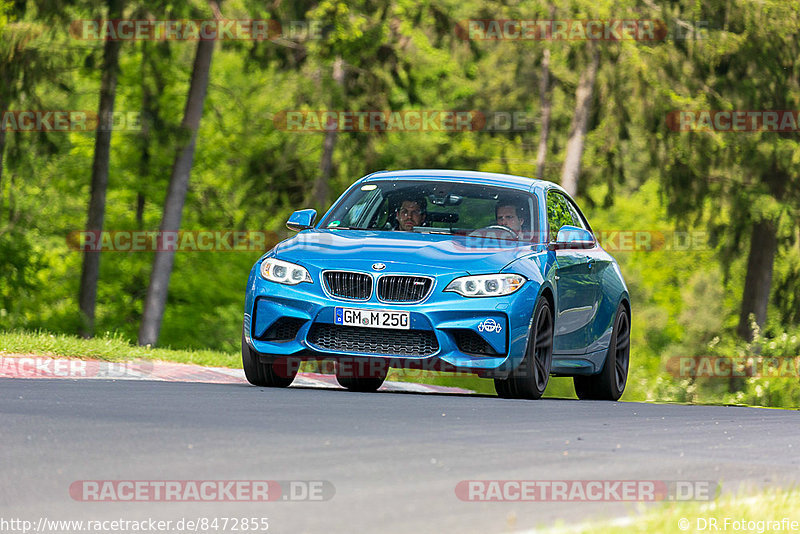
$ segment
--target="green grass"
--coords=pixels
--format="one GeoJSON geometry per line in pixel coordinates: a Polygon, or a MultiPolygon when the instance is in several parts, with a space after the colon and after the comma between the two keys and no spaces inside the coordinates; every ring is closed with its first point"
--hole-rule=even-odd
{"type": "Polygon", "coordinates": [[[712,502],[699,502],[661,503],[655,506],[647,506],[641,505],[628,516],[612,520],[599,520],[576,525],[567,525],[560,521],[552,528],[539,530],[544,533],[603,533],[614,534],[619,532],[657,534],[661,533],[730,532],[796,532],[800,526],[800,492],[795,488],[787,490],[773,488],[753,494],[725,495],[712,502]],[[760,521],[781,521],[785,518],[796,522],[794,530],[790,526],[783,525],[779,528],[770,528],[760,521]],[[711,525],[711,519],[716,520],[716,530],[711,525]],[[737,525],[733,521],[745,522],[737,525]],[[689,527],[682,530],[681,525],[689,527]],[[726,517],[729,522],[725,524],[726,517]]]}
{"type": "Polygon", "coordinates": [[[120,361],[141,359],[166,361],[211,366],[241,368],[241,356],[237,353],[202,350],[176,350],[168,348],[155,348],[132,345],[119,335],[109,334],[90,339],[60,334],[55,334],[39,331],[35,332],[19,331],[2,331],[0,335],[0,354],[31,354],[86,359],[96,359],[108,361],[120,361]]]}

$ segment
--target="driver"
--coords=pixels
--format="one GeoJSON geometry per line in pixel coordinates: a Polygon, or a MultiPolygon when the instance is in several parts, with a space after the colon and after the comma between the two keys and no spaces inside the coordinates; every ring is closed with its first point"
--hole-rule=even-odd
{"type": "Polygon", "coordinates": [[[415,197],[405,197],[399,205],[396,211],[396,218],[399,224],[397,230],[404,231],[413,231],[413,228],[424,224],[427,214],[427,202],[423,195],[415,197]]]}
{"type": "Polygon", "coordinates": [[[510,229],[518,236],[519,236],[522,231],[522,227],[524,223],[524,208],[521,206],[512,202],[506,201],[500,201],[496,206],[496,223],[510,229]]]}

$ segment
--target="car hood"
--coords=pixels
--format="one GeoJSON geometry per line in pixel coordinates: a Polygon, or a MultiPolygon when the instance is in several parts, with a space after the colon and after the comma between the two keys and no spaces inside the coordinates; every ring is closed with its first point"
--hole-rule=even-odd
{"type": "Polygon", "coordinates": [[[276,258],[322,269],[333,269],[340,268],[364,270],[370,271],[373,263],[385,263],[385,272],[412,272],[438,274],[458,272],[472,274],[498,272],[514,260],[532,253],[533,249],[530,244],[507,241],[459,236],[402,232],[339,229],[335,230],[306,230],[277,245],[272,253],[276,258]]]}

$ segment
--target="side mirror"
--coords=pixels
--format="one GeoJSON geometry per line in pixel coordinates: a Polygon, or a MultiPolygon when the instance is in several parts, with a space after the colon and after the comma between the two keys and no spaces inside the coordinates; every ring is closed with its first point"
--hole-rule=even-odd
{"type": "Polygon", "coordinates": [[[573,226],[565,225],[559,229],[556,240],[548,245],[551,250],[568,249],[582,249],[594,247],[595,243],[594,235],[587,230],[573,226]]]}
{"type": "Polygon", "coordinates": [[[316,214],[316,210],[312,209],[305,209],[293,212],[286,224],[288,229],[294,231],[300,231],[312,227],[316,214]]]}

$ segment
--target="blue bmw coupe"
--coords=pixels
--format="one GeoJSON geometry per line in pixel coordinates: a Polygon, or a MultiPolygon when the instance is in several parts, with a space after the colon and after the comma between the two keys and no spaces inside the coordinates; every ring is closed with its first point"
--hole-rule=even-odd
{"type": "Polygon", "coordinates": [[[572,376],[578,398],[617,400],[625,388],[629,367],[630,297],[616,260],[600,247],[585,217],[570,196],[556,184],[512,175],[450,170],[377,171],[352,184],[317,223],[315,210],[303,210],[293,213],[286,225],[298,234],[277,245],[254,264],[248,280],[243,325],[242,351],[244,372],[250,384],[284,388],[292,383],[301,360],[334,360],[337,382],[353,391],[375,391],[381,386],[390,367],[466,372],[493,379],[499,397],[536,399],[542,396],[551,376],[572,376]]]}

